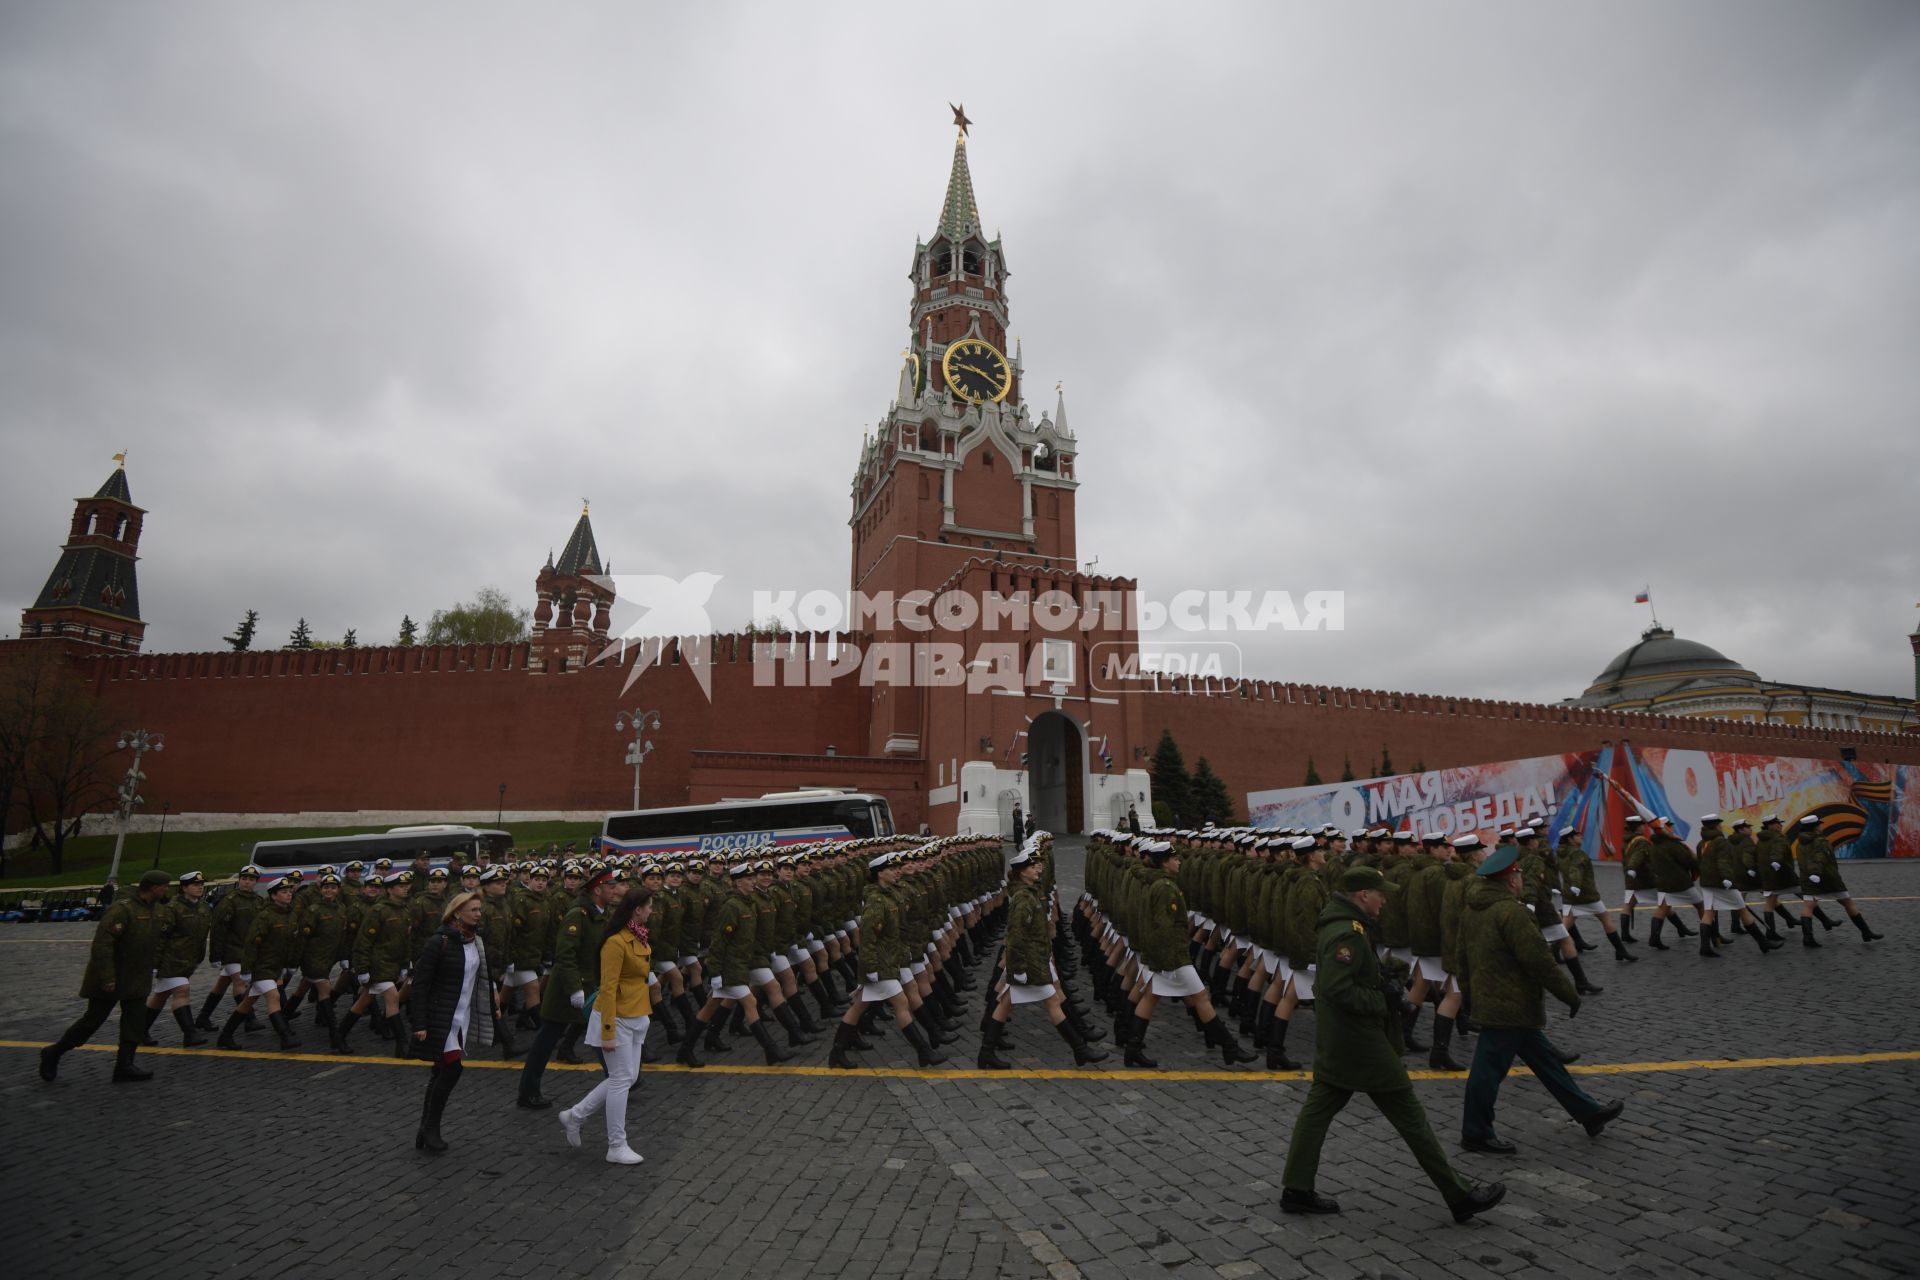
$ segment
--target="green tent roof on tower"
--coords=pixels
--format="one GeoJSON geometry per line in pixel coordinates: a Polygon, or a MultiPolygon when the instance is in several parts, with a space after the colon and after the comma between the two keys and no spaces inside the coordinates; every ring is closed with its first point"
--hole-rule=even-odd
{"type": "Polygon", "coordinates": [[[956,139],[949,183],[940,218],[940,231],[951,243],[958,244],[971,232],[979,228],[980,220],[970,175],[966,152],[966,139],[963,132],[956,139]]]}

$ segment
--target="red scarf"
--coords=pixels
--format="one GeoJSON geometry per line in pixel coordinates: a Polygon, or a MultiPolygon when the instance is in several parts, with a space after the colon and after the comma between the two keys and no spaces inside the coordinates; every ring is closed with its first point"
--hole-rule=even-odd
{"type": "Polygon", "coordinates": [[[650,946],[647,928],[637,914],[630,918],[627,928],[637,939],[643,945],[650,946]]]}
{"type": "Polygon", "coordinates": [[[463,945],[474,941],[477,936],[477,930],[467,927],[455,920],[455,926],[460,935],[463,945]]]}

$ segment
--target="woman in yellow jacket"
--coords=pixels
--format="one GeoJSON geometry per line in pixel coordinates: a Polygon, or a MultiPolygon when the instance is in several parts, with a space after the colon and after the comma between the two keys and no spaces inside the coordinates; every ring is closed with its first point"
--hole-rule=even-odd
{"type": "Polygon", "coordinates": [[[583,1120],[605,1107],[609,1163],[637,1165],[644,1159],[628,1145],[626,1130],[628,1092],[638,1078],[643,1044],[650,1024],[651,1000],[649,989],[651,951],[647,929],[653,895],[642,887],[630,888],[609,913],[600,951],[599,986],[588,1030],[603,1052],[607,1074],[585,1098],[557,1115],[571,1146],[580,1147],[583,1120]]]}

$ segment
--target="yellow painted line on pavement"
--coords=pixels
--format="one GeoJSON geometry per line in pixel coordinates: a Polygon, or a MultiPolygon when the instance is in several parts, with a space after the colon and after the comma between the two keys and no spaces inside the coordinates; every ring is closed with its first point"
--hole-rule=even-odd
{"type": "MultiPolygon", "coordinates": [[[[737,1076],[916,1079],[933,1083],[975,1081],[1033,1080],[1139,1084],[1197,1082],[1252,1083],[1310,1080],[1310,1071],[1159,1071],[1044,1069],[989,1071],[963,1069],[865,1068],[843,1071],[823,1066],[767,1066],[711,1062],[700,1070],[674,1064],[648,1064],[643,1072],[737,1076]]],[[[1567,1067],[1572,1075],[1597,1075],[1871,1065],[1920,1062],[1920,1050],[1835,1055],[1577,1064],[1567,1067]]],[[[430,1063],[375,1053],[360,1056],[275,1051],[162,1048],[143,1048],[142,1055],[327,1064],[334,1066],[425,1068],[430,1063]]],[[[468,1058],[462,1065],[480,1070],[521,1071],[521,1062],[468,1058]]],[[[1413,1081],[1465,1081],[1466,1072],[1409,1071],[1413,1081]]],[[[599,1072],[598,1064],[549,1063],[548,1071],[599,1072]]],[[[42,1041],[0,1040],[0,1049],[41,1049],[42,1041]]],[[[82,1045],[75,1051],[112,1052],[118,1047],[113,1042],[82,1045]]],[[[1516,1065],[1513,1074],[1526,1074],[1526,1068],[1516,1065]]]]}

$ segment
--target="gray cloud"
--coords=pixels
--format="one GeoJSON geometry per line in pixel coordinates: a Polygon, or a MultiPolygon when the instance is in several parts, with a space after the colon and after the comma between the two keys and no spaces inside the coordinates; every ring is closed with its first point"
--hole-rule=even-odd
{"type": "Polygon", "coordinates": [[[744,622],[750,587],[844,587],[848,477],[894,386],[913,238],[931,231],[949,164],[944,102],[967,101],[982,215],[1004,234],[1032,395],[1064,378],[1081,445],[1081,548],[1160,597],[1187,586],[1347,590],[1349,631],[1259,638],[1248,666],[1271,677],[1529,698],[1571,695],[1644,625],[1631,593],[1650,580],[1665,621],[1773,678],[1902,693],[1911,679],[1920,342],[1920,31],[1909,5],[1494,5],[1385,9],[978,6],[965,23],[881,6],[830,9],[414,6],[136,9],[63,3],[0,17],[0,536],[0,607],[12,619],[44,580],[70,506],[130,444],[135,497],[150,509],[141,573],[151,648],[210,648],[249,605],[276,639],[303,613],[319,633],[375,640],[490,581],[520,596],[589,496],[602,549],[622,571],[726,573],[719,601],[744,622]]]}

